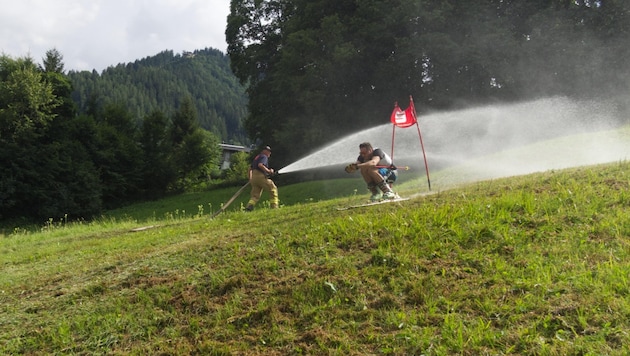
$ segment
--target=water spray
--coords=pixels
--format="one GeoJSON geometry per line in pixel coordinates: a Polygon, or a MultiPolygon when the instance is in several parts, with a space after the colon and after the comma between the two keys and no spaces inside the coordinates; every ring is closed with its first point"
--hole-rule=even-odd
{"type": "MultiPolygon", "coordinates": [[[[589,138],[590,142],[582,143],[578,135],[616,129],[619,125],[619,120],[612,111],[613,105],[599,102],[577,101],[557,97],[513,104],[493,105],[454,111],[434,113],[419,117],[423,130],[428,157],[434,169],[443,169],[453,166],[465,166],[471,170],[469,177],[457,177],[461,180],[482,178],[487,179],[517,175],[562,168],[624,160],[630,157],[629,143],[621,137],[606,136],[589,138]]],[[[358,143],[371,142],[375,148],[385,149],[390,145],[391,124],[387,123],[351,134],[334,142],[279,170],[280,174],[312,169],[342,167],[356,160],[358,153],[358,143]]],[[[396,136],[396,161],[416,161],[419,153],[416,133],[411,130],[400,130],[396,136]]]]}

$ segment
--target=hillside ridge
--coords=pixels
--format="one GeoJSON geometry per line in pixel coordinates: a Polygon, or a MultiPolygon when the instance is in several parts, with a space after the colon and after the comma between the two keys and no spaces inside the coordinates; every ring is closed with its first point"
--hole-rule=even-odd
{"type": "Polygon", "coordinates": [[[211,49],[203,49],[176,55],[169,50],[129,63],[108,67],[99,74],[95,71],[70,71],[68,75],[72,82],[74,90],[72,96],[78,107],[80,113],[85,113],[95,101],[102,105],[106,103],[121,103],[141,121],[147,115],[156,109],[168,114],[175,112],[184,96],[193,97],[200,125],[204,128],[216,134],[224,141],[234,143],[244,143],[249,142],[243,126],[243,121],[247,113],[247,99],[244,88],[233,74],[229,65],[229,58],[219,50],[211,49]]]}

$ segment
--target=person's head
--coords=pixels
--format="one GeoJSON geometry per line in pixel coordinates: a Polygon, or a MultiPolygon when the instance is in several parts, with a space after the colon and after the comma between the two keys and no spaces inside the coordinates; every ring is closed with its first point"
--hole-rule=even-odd
{"type": "Polygon", "coordinates": [[[265,146],[262,151],[262,153],[268,156],[272,155],[271,154],[271,150],[270,146],[265,146]]]}
{"type": "Polygon", "coordinates": [[[368,157],[372,154],[373,150],[372,144],[368,142],[364,142],[359,145],[360,151],[360,155],[364,157],[368,157]]]}

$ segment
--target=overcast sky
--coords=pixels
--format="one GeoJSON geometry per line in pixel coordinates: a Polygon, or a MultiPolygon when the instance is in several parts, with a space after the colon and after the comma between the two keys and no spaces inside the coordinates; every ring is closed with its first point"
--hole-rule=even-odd
{"type": "Polygon", "coordinates": [[[47,50],[55,48],[62,54],[65,70],[89,70],[96,69],[99,73],[109,66],[131,62],[168,50],[178,53],[206,48],[215,48],[225,53],[227,49],[224,35],[230,0],[5,0],[0,0],[0,53],[16,58],[29,55],[40,65],[47,50]]]}

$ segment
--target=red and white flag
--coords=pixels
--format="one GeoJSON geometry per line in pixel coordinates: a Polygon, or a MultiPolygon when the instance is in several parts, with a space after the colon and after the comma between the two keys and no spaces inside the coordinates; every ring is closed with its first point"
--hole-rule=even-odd
{"type": "Polygon", "coordinates": [[[416,113],[412,98],[410,98],[410,103],[408,108],[404,111],[399,107],[397,102],[395,103],[395,107],[391,115],[391,122],[398,127],[405,128],[415,124],[417,122],[416,113]]]}

